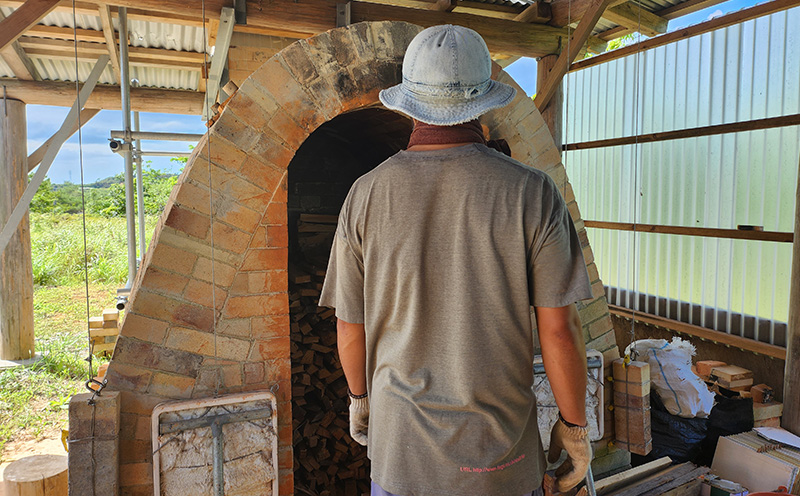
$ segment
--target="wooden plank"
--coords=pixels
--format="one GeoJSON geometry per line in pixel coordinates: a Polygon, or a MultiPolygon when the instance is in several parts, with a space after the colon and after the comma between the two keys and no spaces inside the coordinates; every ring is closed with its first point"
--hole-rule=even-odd
{"type": "MultiPolygon", "coordinates": [[[[783,395],[785,406],[782,422],[782,426],[796,435],[800,435],[800,242],[793,243],[791,276],[789,313],[787,325],[787,357],[784,374],[784,391],[783,395]]],[[[800,240],[800,175],[799,173],[796,194],[795,220],[794,229],[795,239],[800,240]]]]}
{"type": "Polygon", "coordinates": [[[454,12],[447,13],[415,9],[406,9],[387,5],[369,4],[365,2],[353,2],[351,8],[352,22],[378,20],[406,21],[425,27],[446,23],[462,25],[478,32],[484,39],[492,54],[501,54],[534,57],[557,53],[560,48],[560,40],[566,37],[566,31],[549,26],[523,23],[454,12]]]}
{"type": "MultiPolygon", "coordinates": [[[[19,45],[16,40],[8,46],[0,50],[0,55],[10,67],[16,78],[24,80],[39,80],[41,79],[33,63],[24,51],[19,45]]],[[[5,17],[0,11],[0,21],[4,21],[5,17]]]]}
{"type": "MultiPolygon", "coordinates": [[[[54,142],[55,136],[51,136],[46,142],[41,145],[32,153],[28,157],[28,171],[31,171],[40,164],[47,150],[54,142]]],[[[99,113],[99,109],[89,109],[85,108],[79,113],[79,118],[67,136],[69,138],[78,130],[79,126],[83,126],[87,122],[99,113]]]]}
{"type": "MultiPolygon", "coordinates": [[[[552,99],[554,103],[539,111],[548,127],[552,136],[557,149],[561,148],[562,139],[563,97],[563,92],[559,84],[552,99]]],[[[537,93],[542,90],[556,64],[558,59],[558,55],[549,55],[538,59],[537,65],[537,93]]]]}
{"type": "Polygon", "coordinates": [[[634,312],[629,309],[609,304],[609,310],[612,314],[629,319],[634,318],[638,321],[666,328],[676,332],[690,335],[711,341],[779,359],[786,360],[786,349],[781,347],[713,330],[639,311],[634,312]]]}
{"type": "Polygon", "coordinates": [[[727,0],[687,0],[677,4],[655,12],[654,13],[665,19],[670,20],[684,16],[722,3],[727,0]]]}
{"type": "Polygon", "coordinates": [[[644,233],[653,233],[679,235],[732,239],[736,239],[793,243],[794,234],[790,232],[762,231],[733,229],[703,228],[647,224],[584,220],[585,227],[624,231],[634,231],[644,233]]]}
{"type": "MultiPolygon", "coordinates": [[[[637,52],[665,45],[673,42],[744,22],[753,19],[791,8],[800,4],[800,0],[772,0],[772,1],[709,20],[705,22],[658,36],[633,45],[626,46],[588,59],[584,59],[573,64],[569,71],[582,69],[620,58],[637,52]]],[[[600,38],[607,39],[601,33],[600,38]]]]}
{"type": "Polygon", "coordinates": [[[557,91],[565,74],[583,46],[589,38],[597,22],[609,4],[612,0],[595,0],[582,17],[576,29],[572,34],[567,45],[567,50],[562,50],[544,85],[538,91],[533,101],[540,111],[546,108],[557,91]]]}
{"type": "MultiPolygon", "coordinates": [[[[149,112],[200,115],[202,110],[203,95],[189,90],[173,90],[157,88],[131,88],[131,98],[132,110],[149,112]]],[[[21,100],[29,104],[47,105],[64,107],[71,106],[75,95],[75,83],[44,81],[39,82],[27,81],[4,80],[3,85],[7,89],[8,98],[21,100]]],[[[83,108],[98,109],[121,110],[119,85],[98,85],[83,108]]]]}
{"type": "MultiPolygon", "coordinates": [[[[131,60],[145,61],[164,62],[159,65],[168,65],[172,63],[178,63],[191,65],[202,64],[205,55],[199,52],[181,51],[157,48],[135,47],[128,47],[131,60]]],[[[28,53],[47,53],[54,54],[59,53],[66,54],[75,59],[75,41],[32,38],[26,36],[19,39],[20,46],[31,52],[28,53]]],[[[99,56],[109,52],[105,44],[84,42],[77,42],[78,57],[89,57],[94,60],[99,56]]]]}
{"type": "Polygon", "coordinates": [[[121,81],[120,70],[120,63],[118,49],[116,44],[117,36],[112,22],[110,9],[108,5],[99,5],[98,11],[101,22],[103,35],[107,52],[108,52],[115,76],[118,83],[121,81]]]}
{"type": "Polygon", "coordinates": [[[642,8],[636,3],[630,1],[620,5],[608,8],[603,14],[603,18],[620,25],[639,32],[650,37],[656,36],[667,31],[668,20],[642,8]]]}
{"type": "Polygon", "coordinates": [[[541,0],[536,0],[533,4],[529,5],[526,9],[515,17],[513,21],[531,23],[548,23],[552,18],[552,12],[551,5],[541,0]]]}
{"type": "Polygon", "coordinates": [[[115,336],[119,335],[119,328],[99,328],[97,329],[89,329],[89,334],[90,338],[106,337],[111,336],[115,336]]]}
{"type": "Polygon", "coordinates": [[[0,22],[0,50],[8,46],[14,41],[24,34],[27,29],[36,24],[46,15],[56,7],[60,0],[28,0],[7,17],[7,18],[0,22]]]}
{"type": "Polygon", "coordinates": [[[595,484],[596,493],[601,496],[624,486],[632,483],[662,470],[671,465],[672,461],[670,457],[666,456],[611,476],[598,481],[595,484]]]}
{"type": "Polygon", "coordinates": [[[635,484],[619,490],[614,491],[608,494],[615,496],[639,496],[683,476],[687,475],[695,470],[696,466],[689,461],[654,474],[635,484]]]}
{"type": "Polygon", "coordinates": [[[562,150],[566,151],[627,145],[691,138],[774,128],[800,125],[800,114],[791,115],[708,126],[686,129],[645,134],[640,135],[568,144],[562,145],[562,150]]]}
{"type": "Polygon", "coordinates": [[[98,43],[104,43],[106,40],[102,31],[80,28],[73,31],[73,28],[56,26],[37,25],[30,28],[24,35],[28,37],[35,37],[59,39],[72,41],[77,37],[78,41],[98,43]]]}
{"type": "Polygon", "coordinates": [[[664,483],[660,486],[652,489],[648,492],[640,493],[639,496],[661,496],[665,494],[669,494],[672,490],[687,484],[697,483],[700,477],[710,472],[710,468],[706,467],[696,467],[695,469],[686,474],[676,477],[671,480],[664,483]]]}

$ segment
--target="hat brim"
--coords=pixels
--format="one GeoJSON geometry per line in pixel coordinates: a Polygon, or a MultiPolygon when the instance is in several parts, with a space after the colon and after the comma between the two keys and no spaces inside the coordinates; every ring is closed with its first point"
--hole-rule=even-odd
{"type": "Polygon", "coordinates": [[[503,107],[512,101],[516,94],[516,89],[507,84],[492,80],[489,88],[483,95],[467,100],[459,99],[455,101],[441,98],[424,98],[411,92],[401,84],[380,91],[379,99],[387,108],[399,111],[415,119],[431,125],[448,126],[460,124],[473,120],[491,110],[503,107]]]}

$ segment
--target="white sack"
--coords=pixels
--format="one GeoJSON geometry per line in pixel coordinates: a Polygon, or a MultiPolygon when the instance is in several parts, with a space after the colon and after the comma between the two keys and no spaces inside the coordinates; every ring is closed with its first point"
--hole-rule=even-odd
{"type": "Polygon", "coordinates": [[[659,396],[669,413],[686,418],[707,418],[714,404],[714,394],[709,391],[705,383],[691,371],[692,357],[695,353],[695,347],[689,342],[675,336],[670,343],[663,339],[651,339],[634,341],[626,350],[626,354],[631,353],[633,347],[638,355],[637,360],[648,362],[650,366],[651,386],[659,396]]]}

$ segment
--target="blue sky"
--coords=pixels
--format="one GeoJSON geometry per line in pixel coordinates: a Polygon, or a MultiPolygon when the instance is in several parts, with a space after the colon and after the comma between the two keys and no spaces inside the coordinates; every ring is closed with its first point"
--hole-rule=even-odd
{"type": "MultiPolygon", "coordinates": [[[[123,157],[111,152],[108,145],[111,130],[122,129],[122,112],[103,110],[82,128],[82,141],[84,180],[88,183],[123,172],[123,157]]],[[[30,153],[57,131],[68,111],[68,108],[33,105],[27,105],[28,149],[30,153]]],[[[139,117],[142,131],[186,133],[205,133],[206,126],[199,116],[174,115],[141,112],[139,117]]],[[[47,174],[53,183],[71,182],[81,183],[78,134],[76,133],[61,149],[47,174]]],[[[729,0],[723,3],[674,20],[669,23],[669,32],[754,5],[759,2],[752,0],[729,0]]],[[[535,93],[536,77],[536,60],[531,58],[522,58],[509,66],[506,70],[520,85],[529,96],[535,93]]],[[[143,141],[142,146],[143,150],[187,151],[189,143],[175,142],[143,141]]],[[[155,168],[176,172],[179,166],[166,157],[147,157],[155,168]]]]}

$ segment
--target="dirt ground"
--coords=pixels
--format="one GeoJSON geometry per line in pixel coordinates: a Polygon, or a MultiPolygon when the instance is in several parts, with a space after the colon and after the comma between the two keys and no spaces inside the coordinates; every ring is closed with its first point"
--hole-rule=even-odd
{"type": "Polygon", "coordinates": [[[3,481],[3,474],[7,466],[14,461],[29,456],[46,454],[59,455],[67,455],[61,440],[61,430],[54,428],[43,433],[39,439],[18,439],[6,444],[3,454],[4,461],[0,466],[0,496],[4,496],[3,481]]]}

